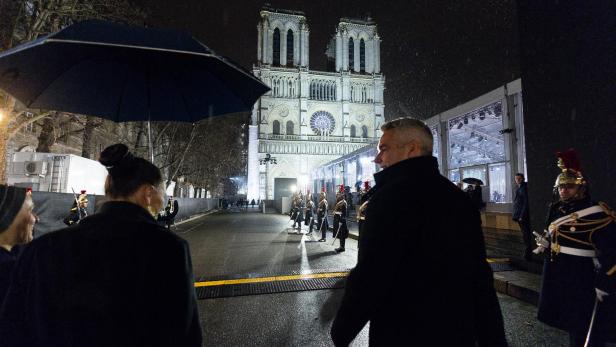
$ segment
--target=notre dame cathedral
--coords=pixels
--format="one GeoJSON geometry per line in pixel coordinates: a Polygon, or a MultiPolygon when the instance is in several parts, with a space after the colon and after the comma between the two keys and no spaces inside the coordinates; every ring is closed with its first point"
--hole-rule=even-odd
{"type": "Polygon", "coordinates": [[[294,182],[294,188],[303,191],[311,191],[311,175],[314,169],[339,157],[350,153],[378,140],[380,134],[379,127],[384,121],[384,110],[383,95],[385,78],[380,71],[380,39],[376,25],[371,19],[363,20],[341,18],[326,49],[328,71],[313,71],[309,65],[309,24],[303,12],[266,8],[261,11],[258,26],[257,62],[252,72],[272,89],[261,97],[254,106],[249,129],[248,167],[248,200],[255,199],[269,200],[280,197],[276,186],[283,182],[294,182]]]}

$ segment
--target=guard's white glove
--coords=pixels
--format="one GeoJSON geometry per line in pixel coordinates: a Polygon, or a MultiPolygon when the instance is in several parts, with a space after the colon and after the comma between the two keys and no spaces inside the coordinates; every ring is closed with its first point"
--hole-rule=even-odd
{"type": "Polygon", "coordinates": [[[596,288],[595,289],[597,297],[597,299],[601,302],[603,302],[603,299],[609,295],[610,294],[600,289],[596,288]]]}
{"type": "Polygon", "coordinates": [[[540,234],[535,231],[532,232],[535,236],[535,240],[538,247],[534,250],[533,249],[533,253],[538,254],[543,253],[545,249],[549,248],[549,242],[545,236],[540,234]]]}

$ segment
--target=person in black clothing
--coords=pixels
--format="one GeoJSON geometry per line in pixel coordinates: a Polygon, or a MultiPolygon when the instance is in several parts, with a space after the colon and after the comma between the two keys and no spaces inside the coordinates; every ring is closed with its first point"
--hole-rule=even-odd
{"type": "Polygon", "coordinates": [[[364,181],[364,188],[360,195],[359,203],[359,207],[357,212],[357,216],[358,230],[361,238],[361,232],[364,220],[365,220],[365,212],[369,202],[370,197],[374,191],[370,186],[369,181],[364,181]]]}
{"type": "Polygon", "coordinates": [[[336,204],[333,209],[333,229],[334,237],[340,239],[340,246],[334,250],[339,253],[345,251],[345,242],[347,237],[349,233],[347,225],[348,208],[347,203],[345,196],[344,186],[342,184],[339,191],[336,195],[336,204]]]}
{"type": "Polygon", "coordinates": [[[30,192],[24,188],[13,187],[13,186],[0,185],[0,308],[10,283],[10,276],[18,256],[19,252],[20,246],[32,241],[33,237],[33,229],[37,219],[33,211],[34,206],[30,192]]]}
{"type": "Polygon", "coordinates": [[[202,337],[194,286],[190,252],[187,242],[157,224],[154,216],[163,207],[164,190],[163,179],[158,168],[146,160],[133,156],[125,145],[117,144],[104,149],[99,160],[109,171],[105,184],[106,201],[95,214],[85,218],[77,225],[46,234],[31,242],[23,251],[15,265],[11,285],[0,313],[0,340],[3,347],[22,346],[202,346],[202,337]],[[165,283],[152,289],[153,279],[165,283]]]}
{"type": "MultiPolygon", "coordinates": [[[[326,242],[326,234],[328,227],[327,212],[328,208],[328,204],[325,191],[322,191],[319,196],[319,202],[317,208],[317,225],[318,229],[317,232],[321,231],[321,239],[317,240],[320,242],[326,242]]],[[[313,222],[310,227],[310,232],[314,224],[313,222]]]]}
{"type": "Polygon", "coordinates": [[[524,259],[527,260],[532,260],[532,252],[534,248],[534,242],[531,231],[529,210],[527,186],[524,175],[518,172],[515,176],[515,181],[517,185],[517,189],[514,191],[512,219],[517,222],[522,232],[525,246],[524,259]]]}
{"type": "Polygon", "coordinates": [[[370,325],[369,339],[370,345],[387,346],[413,345],[420,346],[506,346],[502,315],[494,288],[491,268],[487,262],[479,213],[466,195],[439,173],[437,161],[432,155],[433,140],[431,130],[421,121],[409,118],[399,118],[381,125],[382,133],[375,162],[384,169],[374,175],[375,185],[367,207],[359,241],[358,262],[347,278],[344,296],[331,329],[331,336],[335,346],[347,346],[369,321],[370,325]]]}
{"type": "Polygon", "coordinates": [[[560,172],[555,183],[559,199],[550,205],[546,222],[546,235],[537,237],[537,254],[545,250],[549,252],[544,263],[542,283],[538,308],[538,319],[546,324],[569,332],[571,346],[575,347],[584,345],[594,312],[594,320],[590,336],[589,346],[603,346],[608,342],[616,342],[616,214],[604,203],[596,203],[592,201],[588,191],[588,184],[582,173],[575,151],[569,150],[563,153],[558,152],[560,172]]]}
{"type": "Polygon", "coordinates": [[[313,216],[314,212],[314,203],[312,200],[312,196],[311,194],[307,194],[306,199],[305,209],[304,220],[304,225],[308,226],[309,228],[307,235],[311,235],[312,231],[312,225],[314,224],[314,220],[313,216]]]}

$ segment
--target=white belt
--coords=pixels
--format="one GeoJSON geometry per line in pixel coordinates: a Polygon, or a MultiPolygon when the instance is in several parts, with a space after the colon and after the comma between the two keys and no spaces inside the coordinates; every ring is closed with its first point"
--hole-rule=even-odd
{"type": "Polygon", "coordinates": [[[594,250],[590,250],[574,248],[558,245],[560,246],[554,247],[558,249],[558,253],[562,253],[576,256],[587,257],[595,258],[596,257],[596,253],[594,250]]]}
{"type": "Polygon", "coordinates": [[[559,226],[567,222],[573,221],[580,218],[593,214],[603,212],[605,211],[598,205],[595,205],[588,208],[583,209],[557,219],[550,224],[557,226],[559,226]]]}
{"type": "Polygon", "coordinates": [[[342,212],[334,212],[335,215],[342,215],[342,212]]]}

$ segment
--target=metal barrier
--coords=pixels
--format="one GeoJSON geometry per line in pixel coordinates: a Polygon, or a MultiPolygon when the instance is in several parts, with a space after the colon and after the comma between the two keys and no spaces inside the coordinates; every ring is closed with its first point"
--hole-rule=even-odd
{"type": "MultiPolygon", "coordinates": [[[[33,211],[39,216],[39,221],[34,228],[34,237],[38,237],[47,233],[66,227],[63,220],[69,213],[74,200],[74,195],[69,193],[61,193],[34,191],[32,195],[35,206],[33,211]]],[[[177,198],[179,210],[175,220],[177,222],[218,207],[218,199],[177,198]]],[[[98,195],[88,195],[88,199],[89,203],[87,209],[89,215],[94,214],[105,201],[105,197],[98,195]]]]}

